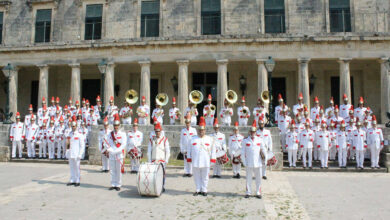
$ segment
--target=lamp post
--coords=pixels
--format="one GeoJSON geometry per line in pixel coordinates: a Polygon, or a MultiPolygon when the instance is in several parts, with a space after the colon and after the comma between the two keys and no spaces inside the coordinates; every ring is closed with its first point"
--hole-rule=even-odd
{"type": "Polygon", "coordinates": [[[5,122],[4,120],[3,124],[10,124],[14,123],[9,119],[12,117],[13,113],[11,112],[9,112],[9,88],[10,78],[13,71],[15,70],[12,64],[8,63],[2,70],[6,78],[6,93],[7,95],[6,100],[5,117],[5,122]]]}
{"type": "Polygon", "coordinates": [[[178,79],[175,77],[177,76],[173,76],[170,81],[171,81],[173,87],[176,94],[178,91],[178,79]]]}
{"type": "Polygon", "coordinates": [[[275,65],[275,62],[271,56],[270,55],[268,59],[265,63],[265,67],[267,71],[268,75],[268,88],[270,96],[270,100],[268,113],[267,117],[268,121],[266,125],[266,127],[273,127],[275,126],[274,121],[274,117],[273,102],[272,83],[272,73],[274,69],[275,65]]]}
{"type": "Polygon", "coordinates": [[[98,63],[98,68],[101,74],[101,101],[102,99],[101,108],[99,112],[100,114],[100,121],[101,125],[104,119],[107,114],[107,112],[105,112],[105,108],[104,103],[105,105],[104,93],[105,79],[105,75],[107,68],[108,65],[106,60],[104,59],[103,58],[99,64],[98,63]]]}

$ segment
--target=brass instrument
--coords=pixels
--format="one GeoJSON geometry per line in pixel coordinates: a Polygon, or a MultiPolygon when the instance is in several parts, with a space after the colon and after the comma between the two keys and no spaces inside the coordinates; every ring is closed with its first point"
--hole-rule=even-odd
{"type": "Polygon", "coordinates": [[[132,109],[130,109],[130,110],[126,112],[123,116],[125,118],[126,118],[130,117],[132,113],[132,109]]]}
{"type": "Polygon", "coordinates": [[[211,115],[212,112],[215,112],[216,108],[216,106],[212,104],[211,103],[207,111],[207,115],[211,115]]]}
{"type": "Polygon", "coordinates": [[[131,105],[136,103],[138,100],[138,92],[132,89],[130,90],[128,90],[125,94],[125,101],[131,105]]]}
{"type": "Polygon", "coordinates": [[[228,103],[229,103],[229,107],[231,107],[231,109],[236,102],[237,102],[238,98],[237,93],[232,90],[228,90],[225,94],[225,98],[228,103]]]}
{"type": "Polygon", "coordinates": [[[243,110],[242,111],[245,116],[247,116],[248,112],[247,108],[243,108],[243,110]]]}
{"type": "Polygon", "coordinates": [[[137,115],[142,118],[145,117],[146,117],[146,113],[139,107],[137,109],[137,115]]]}
{"type": "Polygon", "coordinates": [[[156,104],[161,105],[159,106],[164,106],[168,104],[168,95],[165,93],[161,93],[157,94],[157,95],[155,99],[156,104]]]}
{"type": "Polygon", "coordinates": [[[264,104],[268,104],[270,101],[269,91],[263,91],[261,94],[260,98],[264,104]]]}
{"type": "Polygon", "coordinates": [[[181,114],[180,110],[176,110],[176,112],[175,113],[178,118],[180,118],[180,117],[182,113],[181,114]]]}
{"type": "Polygon", "coordinates": [[[194,90],[190,92],[189,97],[190,102],[196,105],[199,104],[203,101],[203,95],[200,91],[196,90],[194,90]]]}
{"type": "Polygon", "coordinates": [[[191,107],[190,113],[192,116],[196,116],[196,107],[192,106],[194,107],[191,107]]]}

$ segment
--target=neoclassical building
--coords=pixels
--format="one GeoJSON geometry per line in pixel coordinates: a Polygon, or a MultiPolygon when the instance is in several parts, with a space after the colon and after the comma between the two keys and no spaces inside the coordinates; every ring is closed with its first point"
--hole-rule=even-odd
{"type": "MultiPolygon", "coordinates": [[[[10,77],[10,111],[25,114],[30,103],[34,105],[35,110],[40,106],[42,97],[60,97],[62,106],[66,104],[69,97],[79,101],[84,96],[94,104],[96,95],[101,93],[101,82],[104,86],[106,104],[110,96],[114,96],[117,106],[123,106],[125,92],[129,89],[136,89],[152,106],[157,92],[165,92],[171,97],[177,97],[179,107],[183,110],[187,105],[189,91],[196,89],[201,90],[205,96],[210,93],[219,110],[227,89],[235,90],[240,97],[245,95],[248,107],[255,107],[258,95],[268,88],[268,75],[263,62],[270,56],[275,60],[276,65],[272,75],[273,96],[281,93],[289,106],[295,105],[298,93],[302,92],[306,104],[310,107],[314,97],[318,95],[321,105],[327,106],[332,95],[339,104],[339,99],[345,92],[354,104],[360,96],[365,98],[366,103],[383,122],[387,121],[385,113],[390,110],[389,96],[390,92],[389,58],[390,54],[390,2],[385,0],[164,0],[0,0],[0,65],[5,66],[10,62],[15,68],[10,77]],[[97,64],[104,58],[107,62],[106,76],[103,83],[97,64]]],[[[0,89],[0,106],[6,106],[5,91],[0,89]]],[[[5,77],[1,74],[0,81],[5,83],[5,77]]],[[[165,107],[167,115],[170,104],[165,107]]]]}

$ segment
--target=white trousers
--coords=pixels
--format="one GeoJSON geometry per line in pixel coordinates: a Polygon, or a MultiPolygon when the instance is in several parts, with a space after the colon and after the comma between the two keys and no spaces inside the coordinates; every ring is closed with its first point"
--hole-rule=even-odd
{"type": "Polygon", "coordinates": [[[320,149],[320,153],[321,167],[328,167],[328,162],[329,150],[326,150],[320,149]]]}
{"type": "Polygon", "coordinates": [[[175,125],[176,120],[171,118],[170,119],[170,125],[175,125]]]}
{"type": "Polygon", "coordinates": [[[288,149],[288,156],[289,166],[296,166],[297,154],[297,149],[288,149]]]}
{"type": "Polygon", "coordinates": [[[351,159],[352,160],[355,156],[356,152],[357,151],[352,148],[354,147],[350,147],[350,152],[349,159],[351,159]]]}
{"type": "Polygon", "coordinates": [[[46,148],[47,142],[42,140],[40,144],[39,145],[39,157],[42,158],[40,157],[46,158],[46,148]]]}
{"type": "Polygon", "coordinates": [[[256,187],[256,195],[261,195],[261,179],[262,167],[256,167],[258,168],[250,167],[246,167],[246,193],[247,195],[251,195],[252,193],[252,183],[253,175],[255,175],[256,187]]]}
{"type": "Polygon", "coordinates": [[[301,160],[303,152],[303,147],[302,149],[299,145],[298,149],[298,153],[297,160],[301,160]]]}
{"type": "Polygon", "coordinates": [[[16,140],[12,141],[12,158],[15,158],[16,156],[16,150],[18,150],[18,154],[20,159],[22,156],[22,141],[14,141],[16,140]]]}
{"type": "Polygon", "coordinates": [[[121,168],[121,163],[123,163],[123,159],[117,160],[110,159],[109,162],[111,178],[111,186],[114,187],[121,187],[121,181],[122,177],[121,168]]]}
{"type": "Polygon", "coordinates": [[[73,183],[80,183],[80,160],[74,158],[70,158],[69,160],[70,172],[70,182],[73,183]]]}
{"type": "Polygon", "coordinates": [[[303,148],[302,153],[303,151],[303,166],[306,167],[306,160],[308,163],[308,167],[312,167],[312,153],[313,149],[311,148],[303,148]]]}
{"type": "Polygon", "coordinates": [[[283,152],[287,152],[288,151],[285,146],[286,146],[286,134],[284,133],[280,133],[280,138],[282,149],[283,152]]]}
{"type": "Polygon", "coordinates": [[[240,118],[238,119],[239,123],[239,126],[247,126],[248,120],[248,118],[240,118]]]}
{"type": "Polygon", "coordinates": [[[138,120],[140,121],[138,123],[141,125],[146,125],[147,124],[147,120],[149,120],[149,117],[141,118],[141,116],[138,120]]]}
{"type": "Polygon", "coordinates": [[[189,164],[185,158],[184,159],[184,173],[186,174],[190,174],[194,173],[192,171],[192,166],[190,162],[189,164]]]}
{"type": "Polygon", "coordinates": [[[212,117],[205,117],[206,126],[213,126],[214,118],[212,117]]]}
{"type": "Polygon", "coordinates": [[[103,153],[101,157],[102,159],[102,170],[109,170],[109,160],[103,153]]]}
{"type": "Polygon", "coordinates": [[[193,167],[193,174],[196,187],[196,192],[203,192],[207,193],[207,189],[209,178],[209,174],[210,168],[208,167],[201,168],[195,167],[193,167]]]}
{"type": "Polygon", "coordinates": [[[197,120],[196,116],[192,116],[191,119],[191,126],[196,126],[197,124],[197,120]]]}
{"type": "Polygon", "coordinates": [[[216,175],[221,176],[222,169],[222,165],[217,163],[214,164],[213,169],[213,175],[216,175]]]}
{"type": "Polygon", "coordinates": [[[130,124],[131,126],[132,119],[130,116],[129,118],[123,119],[122,118],[122,123],[125,124],[130,124]]]}
{"type": "Polygon", "coordinates": [[[356,150],[356,159],[357,167],[362,167],[363,169],[364,157],[364,150],[356,150]]]}
{"type": "Polygon", "coordinates": [[[139,159],[133,158],[135,159],[131,158],[131,171],[138,171],[139,169],[139,159]]]}
{"type": "Polygon", "coordinates": [[[312,144],[314,145],[313,148],[314,148],[313,151],[313,156],[314,160],[319,160],[320,156],[320,151],[316,144],[312,144]]]}
{"type": "Polygon", "coordinates": [[[31,140],[29,140],[29,142],[28,140],[26,144],[27,146],[27,154],[29,158],[34,157],[35,157],[35,142],[31,140]]]}
{"type": "Polygon", "coordinates": [[[65,145],[65,143],[66,145],[65,140],[58,140],[57,142],[56,140],[57,146],[57,156],[58,160],[60,158],[65,158],[65,151],[66,153],[65,145]]]}
{"type": "Polygon", "coordinates": [[[371,167],[379,167],[379,160],[381,148],[376,148],[375,146],[371,146],[373,147],[370,147],[371,153],[371,167]]]}
{"type": "Polygon", "coordinates": [[[49,140],[48,143],[48,151],[49,159],[54,159],[55,149],[55,142],[53,142],[49,140]]]}
{"type": "Polygon", "coordinates": [[[336,155],[337,151],[336,145],[334,145],[332,144],[330,149],[329,150],[329,156],[330,160],[334,160],[336,159],[336,155]]]}
{"type": "Polygon", "coordinates": [[[237,164],[232,164],[233,174],[234,175],[240,174],[241,168],[241,163],[237,164]]]}
{"type": "Polygon", "coordinates": [[[341,149],[340,147],[338,150],[338,157],[339,167],[346,167],[347,161],[347,148],[341,149]]]}

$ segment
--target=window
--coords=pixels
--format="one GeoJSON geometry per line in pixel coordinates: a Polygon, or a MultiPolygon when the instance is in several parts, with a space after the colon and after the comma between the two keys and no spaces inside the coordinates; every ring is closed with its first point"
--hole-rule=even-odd
{"type": "Polygon", "coordinates": [[[329,6],[330,26],[330,31],[333,32],[351,32],[351,18],[350,5],[350,1],[348,0],[329,0],[329,6]]]}
{"type": "Polygon", "coordinates": [[[35,42],[37,43],[50,42],[51,28],[51,20],[52,10],[50,9],[42,9],[36,11],[35,33],[35,42]]]}
{"type": "Polygon", "coordinates": [[[3,12],[0,12],[0,44],[2,44],[2,39],[3,31],[2,33],[3,29],[3,12]]]}
{"type": "Polygon", "coordinates": [[[205,35],[216,35],[221,34],[221,11],[220,0],[202,0],[201,3],[201,24],[202,34],[205,35]]]}
{"type": "Polygon", "coordinates": [[[159,35],[159,18],[160,4],[159,0],[155,0],[153,1],[142,1],[141,10],[141,37],[158,37],[159,35]]]}
{"type": "Polygon", "coordinates": [[[265,0],[264,5],[265,28],[265,33],[284,33],[286,32],[285,23],[285,13],[284,0],[265,0]]]}
{"type": "MultiPolygon", "coordinates": [[[[340,77],[338,76],[334,77],[331,77],[331,96],[334,97],[334,104],[336,105],[340,105],[340,77]]],[[[351,97],[351,104],[354,105],[354,83],[352,75],[350,78],[351,97]]]]}
{"type": "Polygon", "coordinates": [[[103,5],[101,4],[94,4],[92,5],[87,5],[86,9],[85,28],[85,40],[96,40],[101,39],[102,27],[102,15],[103,5]]]}

